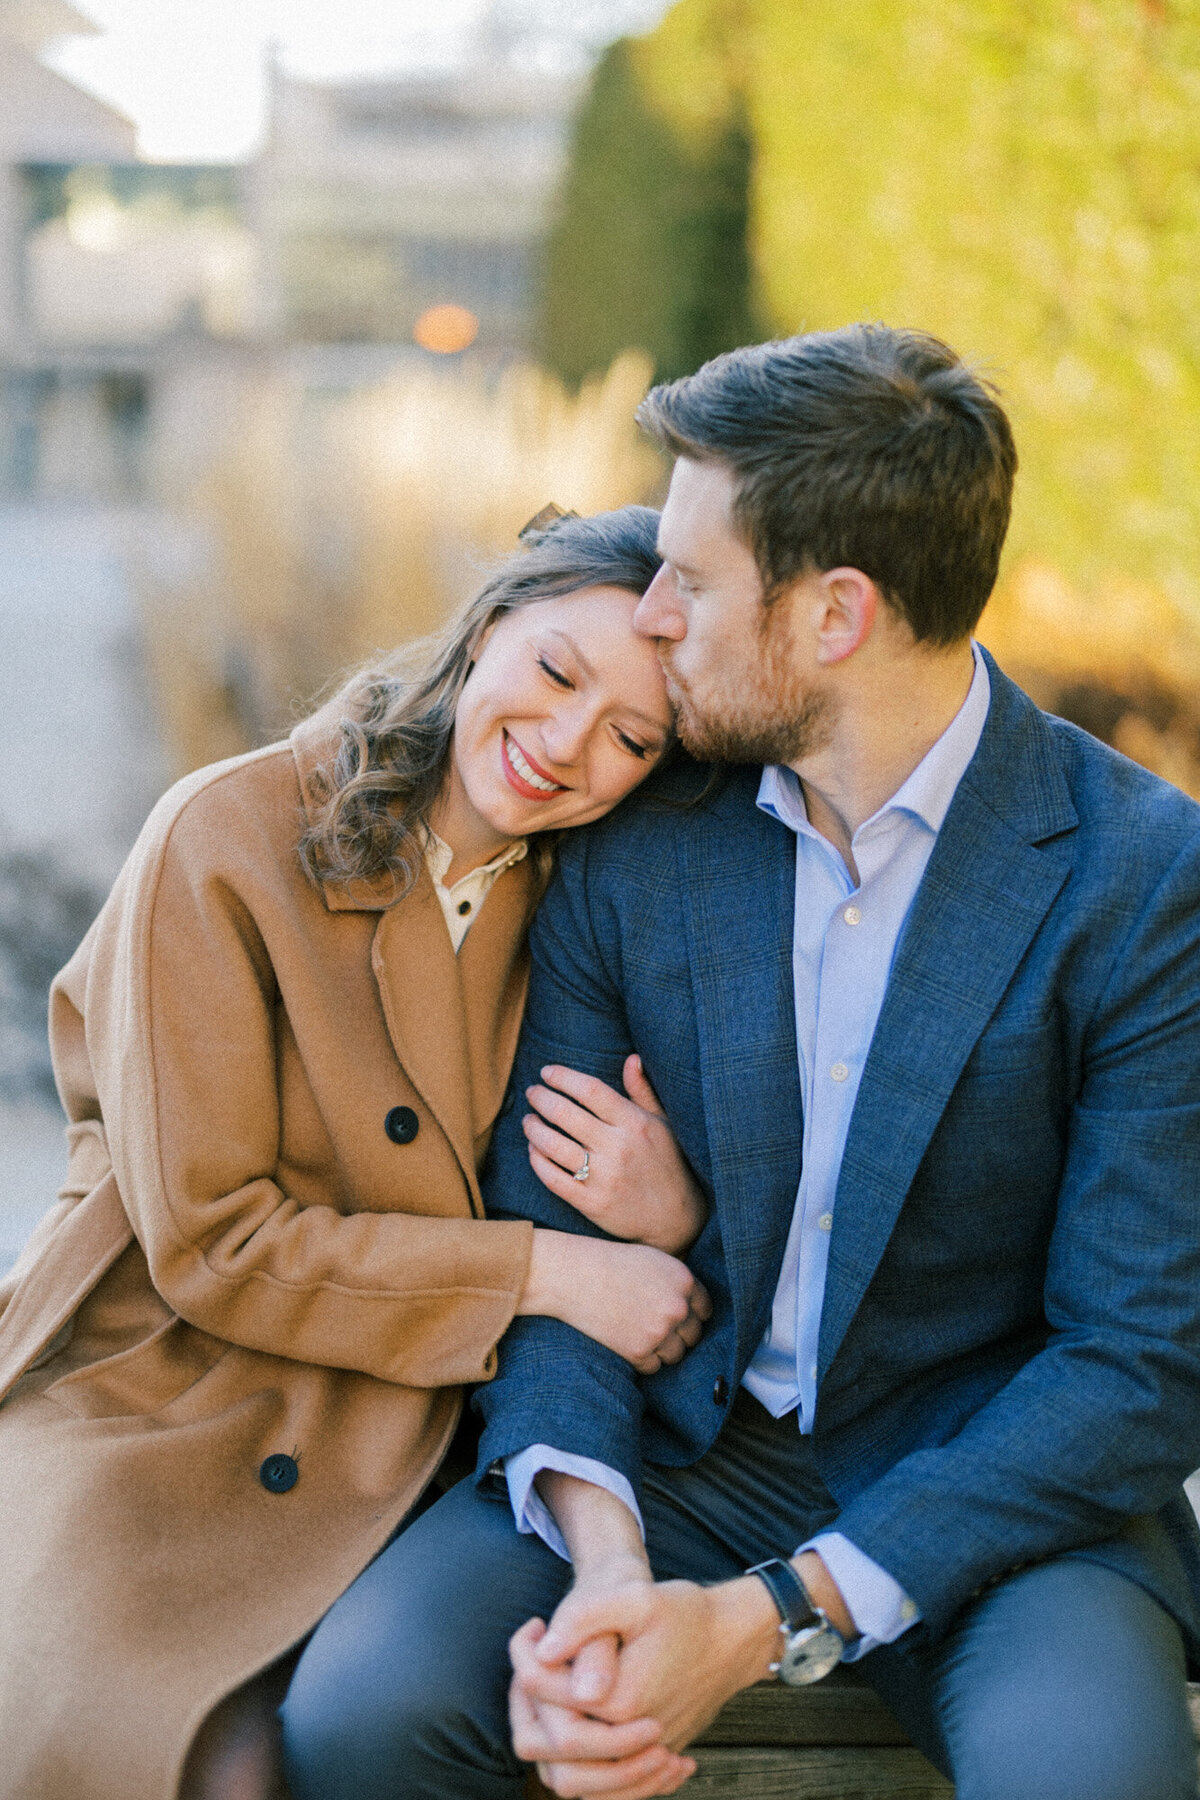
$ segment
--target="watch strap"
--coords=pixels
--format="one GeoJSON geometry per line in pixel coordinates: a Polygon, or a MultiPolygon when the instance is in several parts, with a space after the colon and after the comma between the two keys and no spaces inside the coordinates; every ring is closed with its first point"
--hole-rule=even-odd
{"type": "Polygon", "coordinates": [[[824,1616],[814,1606],[802,1581],[791,1564],[779,1558],[771,1558],[745,1571],[760,1578],[771,1594],[779,1611],[783,1623],[792,1634],[807,1626],[820,1622],[824,1616]]]}

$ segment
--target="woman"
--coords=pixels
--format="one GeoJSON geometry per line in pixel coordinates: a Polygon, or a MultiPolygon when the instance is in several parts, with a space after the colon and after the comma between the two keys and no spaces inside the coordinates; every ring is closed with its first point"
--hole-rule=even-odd
{"type": "MultiPolygon", "coordinates": [[[[684,1353],[706,1304],[683,1265],[662,1251],[483,1220],[476,1175],[507,1081],[525,990],[524,932],[550,857],[548,833],[599,818],[645,777],[667,749],[672,722],[654,649],[631,631],[632,610],[656,570],[654,513],[630,508],[589,520],[562,518],[494,577],[419,673],[363,677],[283,743],[204,771],[179,784],[156,808],[101,915],[52,992],[52,1040],[72,1151],[67,1184],[0,1296],[0,1793],[8,1800],[158,1800],[206,1786],[189,1747],[215,1706],[298,1642],[394,1532],[436,1472],[459,1417],[462,1385],[490,1377],[497,1341],[515,1313],[553,1313],[647,1367],[684,1353]]],[[[686,1196],[687,1179],[677,1162],[664,1186],[686,1196]]]]}

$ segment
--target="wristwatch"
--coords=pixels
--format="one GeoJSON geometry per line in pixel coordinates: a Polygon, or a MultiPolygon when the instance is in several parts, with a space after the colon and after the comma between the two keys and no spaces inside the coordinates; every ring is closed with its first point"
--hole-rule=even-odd
{"type": "Polygon", "coordinates": [[[775,1557],[746,1570],[747,1574],[757,1575],[767,1587],[781,1614],[780,1633],[784,1640],[784,1647],[777,1661],[770,1665],[770,1672],[785,1684],[799,1686],[813,1683],[828,1675],[841,1659],[845,1646],[845,1640],[823,1611],[813,1603],[802,1580],[789,1562],[775,1557]]]}

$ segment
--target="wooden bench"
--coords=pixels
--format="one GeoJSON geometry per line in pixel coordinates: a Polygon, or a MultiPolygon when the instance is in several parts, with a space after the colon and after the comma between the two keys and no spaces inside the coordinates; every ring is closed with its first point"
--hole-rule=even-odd
{"type": "MultiPolygon", "coordinates": [[[[789,1690],[776,1683],[763,1683],[735,1697],[693,1747],[700,1768],[682,1792],[692,1800],[948,1800],[954,1789],[913,1746],[893,1716],[853,1670],[839,1669],[824,1681],[806,1689],[789,1690]]],[[[1192,1685],[1189,1695],[1194,1727],[1200,1738],[1200,1685],[1192,1685]]],[[[547,1792],[533,1780],[529,1793],[543,1795],[547,1792]]]]}

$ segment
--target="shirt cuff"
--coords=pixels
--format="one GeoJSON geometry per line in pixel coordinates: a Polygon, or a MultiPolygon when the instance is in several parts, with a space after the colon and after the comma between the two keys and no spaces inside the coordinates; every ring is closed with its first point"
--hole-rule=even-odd
{"type": "Polygon", "coordinates": [[[536,1535],[563,1560],[570,1561],[570,1555],[556,1521],[534,1485],[537,1475],[545,1469],[561,1473],[592,1483],[612,1493],[630,1507],[644,1540],[643,1520],[631,1485],[619,1472],[598,1461],[538,1444],[505,1459],[504,1467],[517,1530],[524,1534],[536,1535]]]}
{"type": "Polygon", "coordinates": [[[813,1550],[819,1554],[840,1591],[860,1635],[847,1649],[843,1661],[856,1662],[875,1647],[893,1642],[921,1618],[920,1610],[891,1575],[842,1534],[831,1532],[821,1534],[802,1545],[798,1551],[813,1550]]]}

